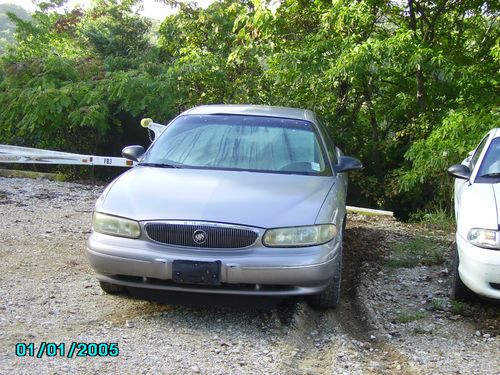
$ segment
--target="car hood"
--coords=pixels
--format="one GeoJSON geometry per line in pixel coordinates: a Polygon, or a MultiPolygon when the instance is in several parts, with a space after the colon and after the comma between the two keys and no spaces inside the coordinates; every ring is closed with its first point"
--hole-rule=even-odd
{"type": "Polygon", "coordinates": [[[117,178],[104,192],[96,204],[96,211],[129,218],[140,221],[149,220],[185,220],[222,222],[268,228],[273,227],[314,224],[319,211],[334,181],[333,177],[262,173],[239,171],[229,171],[194,169],[169,169],[138,166],[117,178]]]}
{"type": "Polygon", "coordinates": [[[476,183],[465,188],[460,206],[459,223],[458,222],[459,230],[465,236],[470,228],[498,229],[500,221],[499,209],[500,197],[500,184],[476,183]]]}

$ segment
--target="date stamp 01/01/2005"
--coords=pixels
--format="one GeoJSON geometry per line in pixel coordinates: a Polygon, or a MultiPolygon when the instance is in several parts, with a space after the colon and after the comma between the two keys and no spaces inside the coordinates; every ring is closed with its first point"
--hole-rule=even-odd
{"type": "Polygon", "coordinates": [[[32,357],[41,358],[45,356],[50,357],[64,357],[68,358],[85,357],[117,357],[120,353],[119,348],[117,343],[93,343],[73,342],[70,344],[50,342],[41,342],[38,346],[33,343],[17,343],[15,347],[15,353],[17,357],[32,357]]]}

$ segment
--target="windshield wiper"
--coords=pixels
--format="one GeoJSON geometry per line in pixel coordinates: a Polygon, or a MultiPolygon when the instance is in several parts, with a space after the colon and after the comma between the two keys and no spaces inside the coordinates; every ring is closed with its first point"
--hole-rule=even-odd
{"type": "Polygon", "coordinates": [[[500,172],[493,172],[495,173],[490,173],[484,174],[478,177],[482,178],[485,177],[487,178],[490,177],[494,178],[496,177],[500,177],[500,172]]]}
{"type": "Polygon", "coordinates": [[[182,168],[182,166],[177,164],[158,163],[143,162],[138,164],[140,166],[145,166],[161,168],[182,168]]]}

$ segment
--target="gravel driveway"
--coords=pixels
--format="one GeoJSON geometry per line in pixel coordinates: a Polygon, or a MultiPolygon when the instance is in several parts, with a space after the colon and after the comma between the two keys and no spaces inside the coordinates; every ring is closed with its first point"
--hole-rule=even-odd
{"type": "Polygon", "coordinates": [[[446,255],[451,252],[452,235],[381,218],[350,215],[346,236],[342,306],[333,311],[316,311],[307,306],[301,299],[271,300],[172,294],[164,297],[170,304],[102,293],[84,255],[85,242],[89,232],[93,203],[104,187],[49,181],[0,177],[0,238],[1,242],[0,285],[0,373],[75,373],[260,374],[283,374],[464,373],[500,374],[500,313],[498,304],[485,301],[472,304],[454,304],[448,298],[450,280],[448,259],[440,264],[407,268],[387,266],[395,245],[423,235],[447,246],[446,255]],[[43,342],[70,343],[75,342],[119,343],[119,357],[82,357],[76,358],[15,356],[17,342],[35,344],[35,350],[43,342]]]}

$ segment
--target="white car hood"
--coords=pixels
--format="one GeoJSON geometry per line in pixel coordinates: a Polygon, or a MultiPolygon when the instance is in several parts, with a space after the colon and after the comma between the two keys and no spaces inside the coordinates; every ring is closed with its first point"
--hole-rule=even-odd
{"type": "Polygon", "coordinates": [[[498,230],[500,221],[500,212],[499,208],[500,198],[500,184],[476,183],[469,186],[465,187],[461,199],[459,210],[459,214],[457,226],[458,231],[465,239],[470,228],[481,228],[498,230]]]}

